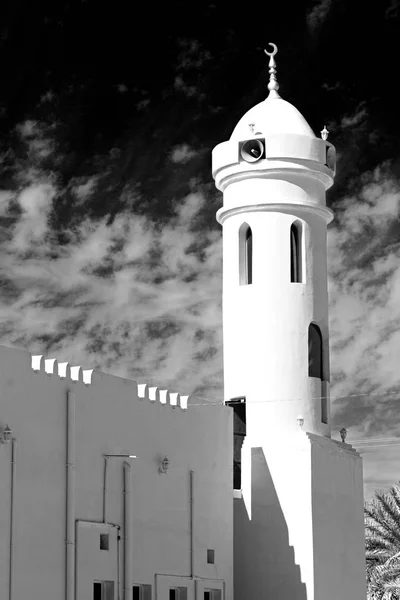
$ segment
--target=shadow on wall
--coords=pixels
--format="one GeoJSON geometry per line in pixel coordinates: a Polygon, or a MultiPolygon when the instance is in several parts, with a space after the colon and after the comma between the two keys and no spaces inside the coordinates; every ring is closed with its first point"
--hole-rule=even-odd
{"type": "MultiPolygon", "coordinates": [[[[288,540],[288,530],[266,459],[262,448],[251,449],[252,491],[251,521],[242,498],[234,498],[234,580],[235,600],[270,600],[275,597],[284,600],[307,600],[306,586],[301,580],[300,569],[294,560],[294,551],[288,540]]],[[[293,499],[295,502],[295,490],[293,490],[293,499]]]]}

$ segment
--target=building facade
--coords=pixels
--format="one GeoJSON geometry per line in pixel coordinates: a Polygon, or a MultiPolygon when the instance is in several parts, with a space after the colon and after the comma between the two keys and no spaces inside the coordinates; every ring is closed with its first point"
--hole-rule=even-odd
{"type": "Polygon", "coordinates": [[[31,356],[28,352],[0,347],[0,434],[0,580],[1,598],[12,600],[27,598],[34,600],[153,600],[232,599],[233,536],[232,531],[232,416],[230,408],[222,405],[191,405],[187,397],[95,371],[85,371],[54,360],[31,356]]]}
{"type": "Polygon", "coordinates": [[[334,216],[326,204],[325,192],[334,182],[335,150],[325,137],[317,138],[301,114],[279,96],[274,55],[277,47],[270,54],[270,96],[243,116],[229,140],[213,150],[213,175],[224,202],[216,217],[223,227],[224,405],[208,404],[136,382],[0,346],[0,596],[12,600],[203,600],[365,600],[365,582],[362,460],[351,446],[331,439],[326,226],[334,216]]]}

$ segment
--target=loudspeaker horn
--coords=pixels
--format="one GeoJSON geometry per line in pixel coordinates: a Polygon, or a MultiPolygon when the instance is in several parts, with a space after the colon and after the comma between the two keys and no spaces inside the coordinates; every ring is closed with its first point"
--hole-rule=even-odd
{"type": "Polygon", "coordinates": [[[245,142],[242,146],[240,152],[241,157],[247,162],[251,163],[256,162],[261,159],[264,155],[264,146],[262,142],[257,139],[252,139],[254,140],[249,140],[245,142]]]}

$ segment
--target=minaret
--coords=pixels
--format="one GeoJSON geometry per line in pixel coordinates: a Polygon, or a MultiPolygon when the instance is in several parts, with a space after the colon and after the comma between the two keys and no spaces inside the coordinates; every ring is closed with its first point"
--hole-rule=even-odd
{"type": "Polygon", "coordinates": [[[258,428],[261,434],[266,423],[274,423],[274,433],[278,435],[298,429],[300,417],[306,430],[330,437],[329,403],[328,399],[329,363],[326,226],[332,219],[332,211],[326,207],[325,192],[334,182],[335,149],[328,141],[317,138],[303,117],[294,107],[279,96],[273,50],[270,60],[270,92],[268,98],[247,112],[237,124],[229,141],[218,145],[213,152],[213,173],[217,187],[224,193],[224,204],[216,216],[223,227],[223,295],[225,400],[243,396],[246,400],[248,430],[258,428]],[[257,403],[254,424],[251,409],[252,403],[257,403]]]}
{"type": "Polygon", "coordinates": [[[335,170],[335,149],[327,140],[327,129],[318,139],[298,110],[279,96],[275,59],[277,47],[271,43],[269,67],[269,97],[249,110],[240,120],[228,141],[220,144],[213,150],[213,175],[218,189],[223,192],[223,205],[216,216],[223,229],[223,325],[225,402],[241,399],[245,405],[246,435],[242,450],[242,480],[235,501],[235,600],[259,600],[277,595],[281,598],[361,600],[365,596],[364,579],[362,468],[360,457],[349,445],[330,440],[328,293],[327,288],[327,226],[334,216],[326,204],[326,190],[333,185],[335,170]]]}

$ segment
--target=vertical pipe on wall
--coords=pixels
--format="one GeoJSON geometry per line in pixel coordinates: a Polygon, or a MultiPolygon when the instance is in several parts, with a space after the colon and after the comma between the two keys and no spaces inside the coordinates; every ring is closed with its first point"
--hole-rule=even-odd
{"type": "Polygon", "coordinates": [[[107,490],[107,483],[108,461],[108,456],[104,456],[104,461],[103,482],[103,523],[107,523],[106,507],[106,503],[107,497],[106,498],[107,490]]]}
{"type": "Polygon", "coordinates": [[[16,464],[16,439],[12,437],[11,446],[11,471],[10,494],[10,525],[9,548],[9,600],[13,600],[14,582],[14,559],[15,537],[15,486],[16,464]]]}
{"type": "Polygon", "coordinates": [[[75,596],[75,394],[71,392],[67,392],[67,450],[66,473],[66,588],[66,600],[74,600],[75,596]]]}
{"type": "Polygon", "coordinates": [[[128,462],[124,461],[123,465],[124,471],[124,595],[123,593],[124,600],[131,600],[132,592],[132,534],[131,511],[131,466],[128,462]]]}
{"type": "Polygon", "coordinates": [[[193,578],[194,576],[194,472],[192,469],[190,472],[190,530],[189,528],[190,534],[190,577],[193,578]]]}

